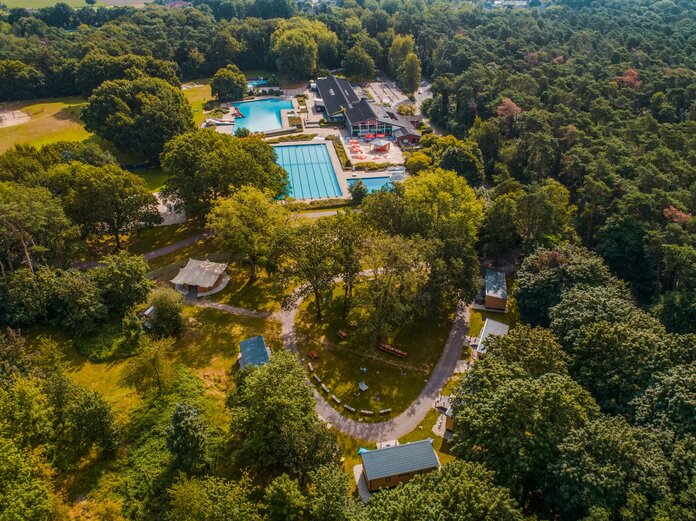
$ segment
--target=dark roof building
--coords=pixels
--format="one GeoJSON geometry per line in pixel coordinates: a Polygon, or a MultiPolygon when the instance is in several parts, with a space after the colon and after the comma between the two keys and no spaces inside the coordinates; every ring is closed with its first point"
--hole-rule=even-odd
{"type": "Polygon", "coordinates": [[[332,122],[345,122],[353,136],[360,136],[381,134],[392,137],[403,143],[416,144],[420,142],[420,135],[410,121],[399,115],[390,108],[384,108],[358,96],[347,80],[331,76],[315,80],[319,98],[315,100],[316,106],[325,110],[326,119],[332,122]]]}
{"type": "Polygon", "coordinates": [[[269,349],[266,345],[262,336],[257,336],[241,341],[240,344],[240,356],[239,361],[240,369],[249,366],[260,366],[268,362],[269,362],[271,354],[269,349]]]}
{"type": "Polygon", "coordinates": [[[361,454],[363,465],[363,473],[369,490],[373,491],[394,486],[408,481],[416,475],[439,469],[440,463],[436,453],[432,446],[432,440],[420,441],[381,449],[366,451],[361,454]]]}
{"type": "Polygon", "coordinates": [[[507,294],[505,274],[502,272],[488,269],[485,273],[485,307],[498,310],[505,310],[507,305],[507,294]]]}

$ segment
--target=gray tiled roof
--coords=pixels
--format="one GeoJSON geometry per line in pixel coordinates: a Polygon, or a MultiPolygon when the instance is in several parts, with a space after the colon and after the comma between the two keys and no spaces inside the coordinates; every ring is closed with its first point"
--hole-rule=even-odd
{"type": "Polygon", "coordinates": [[[416,471],[439,468],[439,461],[429,439],[397,446],[363,452],[361,456],[365,473],[369,481],[416,471]]]}
{"type": "Polygon", "coordinates": [[[488,269],[485,274],[486,288],[486,295],[496,297],[503,299],[507,299],[507,294],[505,274],[502,272],[488,269]]]}

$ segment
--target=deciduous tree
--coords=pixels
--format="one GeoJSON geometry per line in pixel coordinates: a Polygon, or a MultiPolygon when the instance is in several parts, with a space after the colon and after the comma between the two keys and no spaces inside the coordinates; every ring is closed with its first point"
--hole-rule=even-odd
{"type": "Polygon", "coordinates": [[[225,67],[218,70],[213,77],[211,84],[211,94],[221,100],[230,100],[234,101],[242,99],[248,88],[247,79],[235,64],[230,64],[225,67]]]}

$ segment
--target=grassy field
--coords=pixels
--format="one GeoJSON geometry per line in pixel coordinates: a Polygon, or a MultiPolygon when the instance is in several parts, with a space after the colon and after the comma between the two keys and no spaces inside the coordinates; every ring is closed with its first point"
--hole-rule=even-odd
{"type": "Polygon", "coordinates": [[[203,111],[206,102],[212,99],[210,88],[210,78],[204,78],[191,81],[188,85],[196,85],[192,87],[184,89],[184,94],[191,105],[193,111],[194,119],[196,126],[200,126],[205,118],[203,111]]]}
{"type": "MultiPolygon", "coordinates": [[[[327,307],[325,319],[317,323],[314,305],[306,302],[301,306],[296,323],[300,352],[305,361],[312,361],[316,373],[333,393],[342,400],[342,404],[348,404],[356,408],[377,411],[388,408],[392,408],[392,413],[370,417],[361,417],[366,421],[381,421],[398,415],[415,399],[422,389],[439,357],[449,333],[452,316],[446,313],[434,320],[423,320],[404,326],[391,341],[394,346],[409,353],[407,359],[400,359],[376,349],[363,332],[347,323],[340,317],[342,303],[340,298],[334,298],[327,307]],[[370,390],[358,394],[359,381],[365,381],[370,390]],[[337,332],[340,328],[350,334],[346,340],[338,339],[337,332]],[[309,351],[316,351],[320,357],[316,360],[310,360],[309,351]]],[[[313,378],[312,383],[320,387],[313,378]]]]}
{"type": "Polygon", "coordinates": [[[28,144],[38,146],[57,141],[83,141],[91,136],[83,127],[80,121],[80,109],[86,102],[82,97],[69,97],[67,98],[22,101],[2,104],[2,108],[12,110],[19,110],[26,113],[30,116],[30,120],[22,124],[4,128],[0,128],[0,153],[17,144],[28,144]]]}

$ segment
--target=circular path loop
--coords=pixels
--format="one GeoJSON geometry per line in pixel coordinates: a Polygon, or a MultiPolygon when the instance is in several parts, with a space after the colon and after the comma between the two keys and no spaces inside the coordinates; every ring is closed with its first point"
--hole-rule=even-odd
{"type": "MultiPolygon", "coordinates": [[[[317,402],[316,409],[320,418],[349,436],[371,442],[379,442],[398,439],[415,430],[430,410],[442,389],[452,375],[461,356],[464,342],[467,333],[469,318],[469,307],[460,302],[454,319],[451,330],[441,355],[426,384],[414,402],[400,415],[390,420],[376,423],[358,421],[347,417],[338,412],[319,392],[311,383],[307,380],[317,402]]],[[[298,309],[303,299],[295,299],[291,308],[283,310],[280,315],[283,345],[294,354],[299,355],[295,322],[298,309]]]]}

